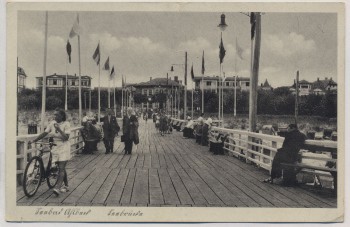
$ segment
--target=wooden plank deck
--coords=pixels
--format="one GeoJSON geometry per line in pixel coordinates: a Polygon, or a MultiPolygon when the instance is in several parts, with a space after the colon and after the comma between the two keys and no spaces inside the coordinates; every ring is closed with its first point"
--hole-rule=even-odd
{"type": "Polygon", "coordinates": [[[182,133],[175,131],[164,136],[157,134],[153,122],[146,123],[142,121],[139,128],[140,142],[139,146],[134,146],[132,155],[123,155],[122,151],[124,146],[120,141],[120,137],[116,138],[114,153],[105,155],[103,143],[99,143],[99,151],[92,155],[76,155],[67,166],[70,191],[55,197],[44,182],[34,197],[30,198],[25,197],[21,187],[17,188],[17,205],[23,205],[44,206],[48,205],[67,206],[151,206],[159,207],[166,206],[201,207],[205,206],[226,207],[293,207],[328,208],[337,206],[337,198],[328,191],[302,187],[286,187],[262,183],[261,180],[269,176],[267,172],[245,163],[229,155],[221,156],[215,156],[210,153],[208,147],[198,146],[193,139],[182,139],[182,133]]]}

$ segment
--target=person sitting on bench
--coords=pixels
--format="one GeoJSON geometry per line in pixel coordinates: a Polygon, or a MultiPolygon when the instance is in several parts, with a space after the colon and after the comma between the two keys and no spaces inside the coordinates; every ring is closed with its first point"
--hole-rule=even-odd
{"type": "Polygon", "coordinates": [[[282,176],[282,168],[281,163],[292,163],[296,162],[298,157],[298,153],[303,144],[304,144],[306,137],[304,134],[299,131],[296,124],[290,124],[287,129],[287,132],[283,143],[282,148],[278,149],[276,154],[273,159],[271,173],[270,178],[265,179],[263,182],[272,184],[274,179],[283,177],[282,176]]]}
{"type": "Polygon", "coordinates": [[[187,118],[187,123],[183,130],[183,137],[186,138],[192,138],[194,126],[194,122],[189,115],[187,118]]]}

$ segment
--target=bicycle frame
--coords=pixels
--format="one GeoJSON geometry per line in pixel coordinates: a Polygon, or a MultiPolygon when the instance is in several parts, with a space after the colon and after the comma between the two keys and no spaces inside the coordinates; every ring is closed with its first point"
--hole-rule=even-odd
{"type": "MultiPolygon", "coordinates": [[[[42,168],[41,170],[44,175],[43,177],[46,178],[49,176],[51,167],[52,165],[52,155],[51,151],[53,146],[55,146],[56,145],[50,142],[47,145],[49,145],[49,149],[48,151],[44,151],[41,149],[38,150],[40,151],[39,155],[36,155],[40,158],[39,161],[40,162],[42,168]],[[49,153],[49,159],[48,163],[46,167],[46,170],[45,168],[43,160],[42,156],[43,158],[44,153],[49,153]]],[[[37,143],[42,145],[45,144],[45,145],[47,144],[45,143],[37,143]]]]}

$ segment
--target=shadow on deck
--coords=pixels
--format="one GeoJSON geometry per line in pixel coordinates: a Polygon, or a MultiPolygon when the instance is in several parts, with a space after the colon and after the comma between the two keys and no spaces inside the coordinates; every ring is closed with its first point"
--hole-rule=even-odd
{"type": "Polygon", "coordinates": [[[134,146],[132,155],[123,155],[122,151],[124,146],[120,141],[120,137],[116,138],[114,153],[106,155],[102,141],[99,145],[99,151],[92,155],[76,155],[69,163],[67,169],[70,191],[55,197],[44,182],[34,197],[30,198],[25,197],[21,186],[17,188],[17,205],[56,206],[151,206],[213,207],[291,207],[324,208],[337,207],[337,198],[328,191],[301,187],[286,187],[262,183],[261,180],[267,178],[269,173],[230,156],[215,156],[210,153],[208,148],[197,145],[193,139],[182,139],[182,133],[176,132],[162,136],[157,133],[152,122],[146,123],[142,121],[140,127],[140,145],[134,146]]]}

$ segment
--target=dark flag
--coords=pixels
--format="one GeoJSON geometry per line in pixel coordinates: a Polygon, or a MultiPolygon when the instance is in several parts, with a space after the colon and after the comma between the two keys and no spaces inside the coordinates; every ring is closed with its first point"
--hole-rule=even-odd
{"type": "Polygon", "coordinates": [[[99,43],[93,55],[93,58],[97,65],[101,64],[100,63],[100,58],[99,43]]]}
{"type": "Polygon", "coordinates": [[[109,70],[110,69],[109,62],[109,57],[108,57],[104,65],[103,70],[109,70]]]}
{"type": "Polygon", "coordinates": [[[193,65],[192,63],[191,70],[191,76],[193,82],[194,80],[194,74],[193,69],[193,65]]]}
{"type": "Polygon", "coordinates": [[[67,43],[66,48],[69,59],[69,63],[71,63],[71,43],[70,45],[69,40],[67,40],[67,43]]]}
{"type": "Polygon", "coordinates": [[[220,48],[219,56],[220,60],[220,64],[224,63],[223,62],[223,60],[225,56],[226,51],[223,44],[222,37],[222,32],[221,35],[221,40],[219,48],[220,48]]]}
{"type": "Polygon", "coordinates": [[[202,63],[202,70],[201,71],[202,75],[204,75],[205,69],[204,55],[204,51],[203,49],[202,63]]]}
{"type": "Polygon", "coordinates": [[[114,67],[113,65],[110,75],[110,80],[114,79],[115,75],[115,72],[114,67]]]}
{"type": "Polygon", "coordinates": [[[251,39],[254,39],[255,31],[255,29],[256,17],[254,12],[251,12],[250,15],[251,33],[251,39]]]}

